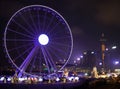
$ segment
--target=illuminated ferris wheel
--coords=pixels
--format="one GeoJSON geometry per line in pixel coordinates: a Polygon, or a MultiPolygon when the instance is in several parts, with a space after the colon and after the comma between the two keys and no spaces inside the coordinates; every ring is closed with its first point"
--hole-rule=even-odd
{"type": "Polygon", "coordinates": [[[52,74],[63,69],[68,62],[70,58],[72,52],[73,46],[73,40],[71,30],[68,24],[62,16],[57,12],[51,8],[41,5],[29,5],[31,6],[27,6],[19,10],[14,14],[13,15],[8,22],[4,33],[4,43],[6,52],[12,64],[16,67],[19,72],[18,71],[18,76],[22,76],[22,74],[33,75],[40,76],[38,75],[47,74],[52,74]]]}

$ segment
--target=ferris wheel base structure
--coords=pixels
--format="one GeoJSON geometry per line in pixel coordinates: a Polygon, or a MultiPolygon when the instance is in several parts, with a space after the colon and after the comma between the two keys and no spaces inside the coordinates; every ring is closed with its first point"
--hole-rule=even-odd
{"type": "Polygon", "coordinates": [[[12,16],[8,22],[4,33],[4,44],[6,53],[11,62],[12,65],[14,65],[17,71],[18,76],[20,77],[23,75],[36,76],[40,76],[45,74],[47,75],[51,75],[56,73],[59,71],[63,70],[63,69],[68,62],[72,53],[73,45],[73,39],[71,30],[68,24],[64,18],[56,11],[49,7],[41,5],[31,5],[22,8],[12,15],[12,16]],[[58,64],[62,64],[61,66],[58,64]],[[65,60],[64,62],[62,61],[65,60]]]}

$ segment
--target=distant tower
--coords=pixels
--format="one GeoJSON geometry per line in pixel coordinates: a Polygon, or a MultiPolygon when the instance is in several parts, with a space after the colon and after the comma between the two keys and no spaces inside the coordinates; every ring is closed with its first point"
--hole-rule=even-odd
{"type": "Polygon", "coordinates": [[[103,32],[100,39],[101,43],[101,53],[102,65],[102,70],[104,73],[105,65],[105,60],[104,62],[105,56],[105,48],[106,50],[105,44],[106,40],[104,36],[104,34],[103,32]]]}

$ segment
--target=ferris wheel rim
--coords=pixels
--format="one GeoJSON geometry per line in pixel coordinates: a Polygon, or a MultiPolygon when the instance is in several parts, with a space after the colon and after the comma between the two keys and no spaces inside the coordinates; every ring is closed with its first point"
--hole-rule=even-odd
{"type": "MultiPolygon", "coordinates": [[[[70,34],[71,38],[71,49],[68,57],[66,62],[65,63],[58,71],[61,71],[66,65],[70,59],[71,53],[72,55],[73,45],[73,39],[71,30],[67,22],[63,17],[61,14],[60,14],[55,10],[49,7],[42,5],[28,5],[30,6],[26,6],[22,8],[13,14],[9,21],[8,22],[5,29],[4,36],[4,44],[6,52],[10,60],[15,67],[20,71],[22,70],[13,62],[13,61],[8,51],[6,40],[6,36],[8,27],[12,19],[21,11],[27,8],[36,6],[39,7],[47,8],[47,9],[51,10],[61,17],[66,24],[70,34]]],[[[24,72],[25,74],[29,74],[30,73],[24,72]]]]}

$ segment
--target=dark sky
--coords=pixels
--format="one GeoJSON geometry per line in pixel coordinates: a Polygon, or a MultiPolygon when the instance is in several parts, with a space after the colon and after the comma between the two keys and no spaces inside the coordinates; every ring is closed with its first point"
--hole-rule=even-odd
{"type": "Polygon", "coordinates": [[[73,34],[74,46],[72,57],[74,57],[78,55],[85,50],[100,50],[100,42],[99,42],[101,34],[104,33],[107,40],[106,44],[108,45],[106,46],[115,45],[120,45],[120,40],[119,42],[120,36],[120,1],[118,0],[0,0],[0,42],[0,60],[5,61],[5,55],[3,52],[4,47],[2,46],[3,44],[3,40],[2,40],[5,27],[8,21],[13,14],[18,10],[25,6],[30,5],[36,4],[45,5],[50,7],[54,9],[62,15],[66,20],[70,26],[71,29],[73,34]]]}

